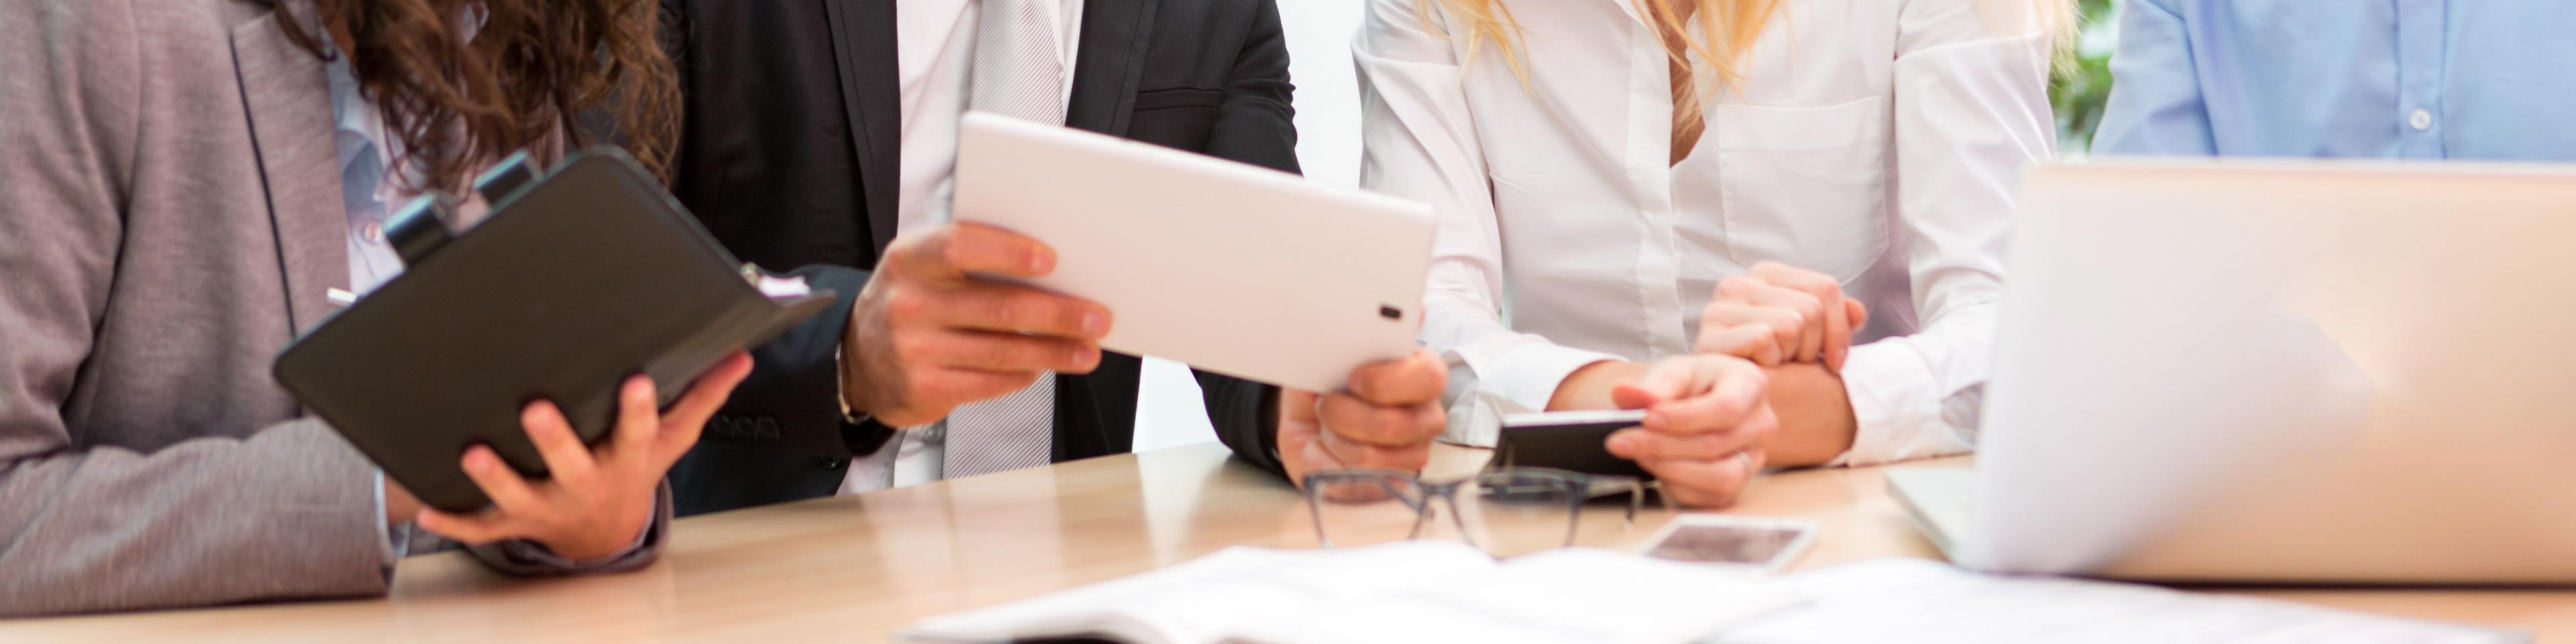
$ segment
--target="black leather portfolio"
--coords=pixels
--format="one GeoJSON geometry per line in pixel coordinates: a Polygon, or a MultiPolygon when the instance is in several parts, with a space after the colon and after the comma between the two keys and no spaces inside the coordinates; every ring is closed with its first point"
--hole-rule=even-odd
{"type": "Polygon", "coordinates": [[[1633,461],[1610,454],[1606,446],[1607,436],[1620,430],[1638,426],[1643,414],[1609,419],[1613,412],[1559,412],[1552,414],[1529,414],[1522,418],[1506,417],[1487,468],[1524,467],[1552,468],[1587,474],[1627,476],[1652,482],[1656,478],[1633,461]],[[1558,420],[1584,416],[1603,416],[1598,420],[1558,420]]]}
{"type": "Polygon", "coordinates": [[[433,205],[416,204],[390,222],[387,236],[407,264],[405,271],[288,346],[272,366],[280,384],[426,505],[461,513],[487,507],[490,501],[459,467],[462,451],[484,443],[523,475],[543,478],[547,469],[518,421],[523,404],[542,398],[557,403],[582,439],[596,444],[610,433],[621,380],[637,372],[651,376],[666,407],[702,372],[732,352],[766,341],[830,305],[830,293],[771,295],[653,180],[620,151],[602,149],[574,154],[544,176],[535,176],[522,155],[486,174],[477,186],[492,208],[480,224],[451,237],[433,205]]]}

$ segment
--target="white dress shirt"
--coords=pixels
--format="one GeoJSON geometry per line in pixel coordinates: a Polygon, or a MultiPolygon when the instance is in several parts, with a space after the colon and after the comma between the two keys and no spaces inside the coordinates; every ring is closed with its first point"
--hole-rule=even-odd
{"type": "MultiPolygon", "coordinates": [[[[960,124],[965,108],[981,0],[906,0],[896,17],[902,134],[899,159],[898,236],[947,223],[960,124]]],[[[945,441],[935,425],[901,429],[896,440],[876,453],[855,458],[840,493],[849,494],[940,480],[945,441]]],[[[1061,0],[1055,22],[1061,36],[1064,74],[1060,80],[1061,91],[1068,100],[1079,43],[1082,0],[1061,0]]]]}
{"type": "Polygon", "coordinates": [[[1835,462],[1861,465],[1970,450],[1997,310],[2014,187],[2024,168],[2054,155],[2053,120],[2046,94],[2050,37],[2005,0],[1787,0],[1780,5],[1741,67],[1746,81],[1708,102],[1705,134],[1686,159],[1672,165],[1670,76],[1658,35],[1626,0],[1504,0],[1521,28],[1527,83],[1488,45],[1467,61],[1463,25],[1440,16],[1427,26],[1411,0],[1373,0],[1354,47],[1363,86],[1365,187],[1433,203],[1440,217],[1423,339],[1453,364],[1451,439],[1490,445],[1498,412],[1543,409],[1560,382],[1581,366],[1607,359],[1648,361],[1686,353],[1717,281],[1767,259],[1829,273],[1872,311],[1842,374],[1859,426],[1855,445],[1835,462]]]}

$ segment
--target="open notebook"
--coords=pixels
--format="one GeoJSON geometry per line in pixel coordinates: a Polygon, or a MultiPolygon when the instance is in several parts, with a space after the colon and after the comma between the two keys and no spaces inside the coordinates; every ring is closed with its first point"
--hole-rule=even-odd
{"type": "Polygon", "coordinates": [[[1780,607],[1790,596],[1770,591],[1765,578],[1606,550],[1560,549],[1498,562],[1478,549],[1455,542],[1419,541],[1353,549],[1296,551],[1235,547],[1172,567],[1011,604],[924,620],[897,634],[899,639],[921,642],[1005,642],[1013,639],[1088,636],[1140,644],[1188,644],[1240,641],[1277,643],[1474,642],[1481,644],[1583,642],[1604,644],[1685,642],[1715,631],[1735,621],[1780,607]]]}

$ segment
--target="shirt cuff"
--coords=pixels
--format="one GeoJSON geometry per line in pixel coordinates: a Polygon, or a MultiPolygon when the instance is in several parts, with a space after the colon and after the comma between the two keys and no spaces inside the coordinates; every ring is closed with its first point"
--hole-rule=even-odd
{"type": "Polygon", "coordinates": [[[522,540],[509,540],[501,544],[506,556],[523,563],[553,569],[564,572],[586,572],[614,566],[634,557],[645,549],[656,527],[648,524],[626,548],[614,554],[594,559],[575,561],[564,558],[538,543],[522,540]]]}
{"type": "Polygon", "coordinates": [[[870,414],[855,412],[849,403],[847,396],[845,363],[844,362],[845,345],[836,345],[834,349],[834,397],[841,413],[843,422],[852,425],[865,423],[871,418],[870,414]]]}
{"type": "MultiPolygon", "coordinates": [[[[1969,452],[1973,447],[1945,413],[1947,398],[1918,353],[1900,341],[1885,341],[1857,347],[1851,351],[1840,374],[1855,417],[1856,430],[1852,446],[1825,465],[1829,466],[1865,466],[1969,452]]],[[[1964,400],[1973,401],[1975,397],[1969,394],[1964,400]]]]}
{"type": "Polygon", "coordinates": [[[502,559],[496,567],[513,574],[571,574],[624,571],[642,567],[652,562],[659,554],[658,543],[670,520],[671,500],[669,487],[666,483],[657,493],[653,515],[647,525],[627,547],[617,553],[599,558],[576,561],[565,558],[538,543],[522,540],[507,540],[492,545],[502,559]]]}
{"type": "Polygon", "coordinates": [[[377,529],[378,542],[383,544],[382,559],[385,573],[389,579],[397,562],[407,553],[407,543],[396,541],[392,522],[388,516],[388,509],[384,475],[381,469],[375,469],[372,476],[373,506],[377,529]]]}
{"type": "Polygon", "coordinates": [[[1514,333],[1498,333],[1454,352],[1453,364],[1464,364],[1472,374],[1479,390],[1520,409],[1535,411],[1545,410],[1559,386],[1572,372],[1593,363],[1623,359],[1618,355],[1551,344],[1537,335],[1514,333]]]}

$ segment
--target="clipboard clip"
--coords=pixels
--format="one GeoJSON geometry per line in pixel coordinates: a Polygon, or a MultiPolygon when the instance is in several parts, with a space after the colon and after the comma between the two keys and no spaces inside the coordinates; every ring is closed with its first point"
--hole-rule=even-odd
{"type": "MultiPolygon", "coordinates": [[[[384,232],[390,245],[406,266],[416,265],[453,238],[454,232],[444,223],[452,219],[450,205],[456,201],[442,192],[430,191],[412,200],[386,222],[384,232]]],[[[495,210],[534,183],[535,176],[530,155],[525,151],[519,151],[505,158],[476,178],[473,188],[495,210]]]]}
{"type": "Polygon", "coordinates": [[[389,244],[406,266],[415,266],[453,238],[453,234],[444,222],[448,210],[438,193],[432,192],[413,199],[387,221],[384,226],[384,233],[389,244]]]}

